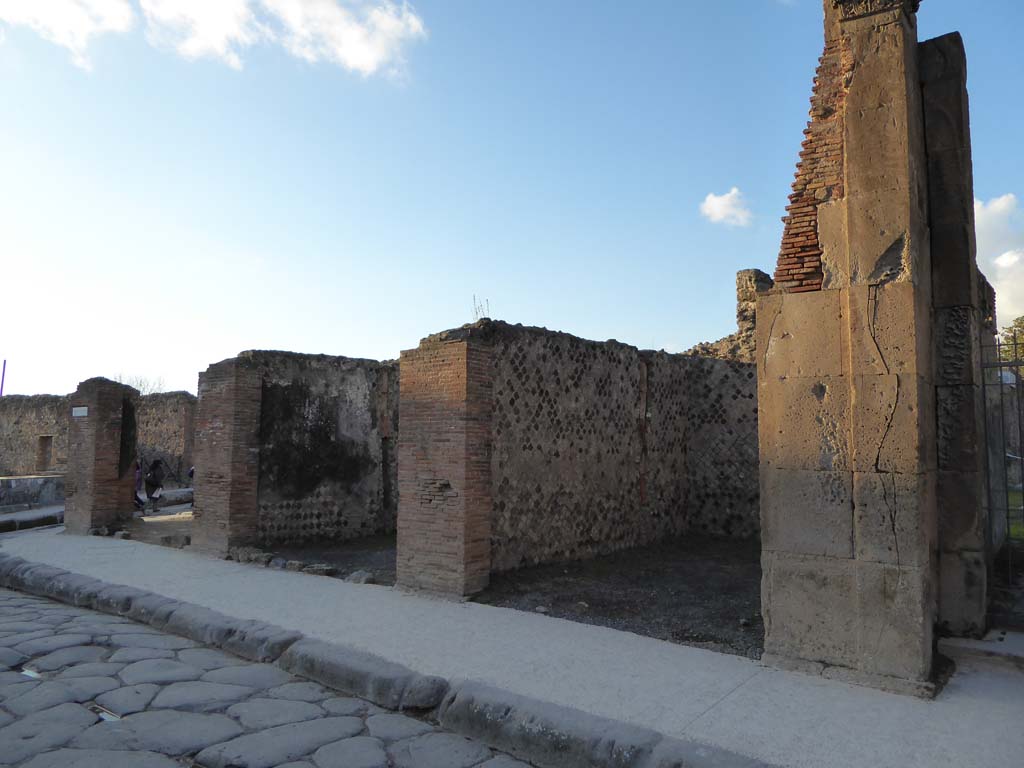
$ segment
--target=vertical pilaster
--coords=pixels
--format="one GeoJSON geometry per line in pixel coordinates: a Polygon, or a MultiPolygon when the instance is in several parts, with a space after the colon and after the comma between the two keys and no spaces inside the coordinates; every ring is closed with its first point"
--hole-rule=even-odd
{"type": "Polygon", "coordinates": [[[463,596],[480,591],[488,584],[490,569],[491,475],[491,444],[493,377],[490,345],[471,338],[427,339],[417,349],[401,353],[400,429],[398,439],[398,469],[399,499],[397,555],[397,581],[400,586],[463,596]]]}
{"type": "Polygon", "coordinates": [[[114,525],[124,516],[130,516],[133,506],[135,449],[136,445],[135,406],[139,393],[130,387],[102,378],[94,378],[81,383],[70,399],[68,462],[66,486],[65,526],[69,533],[86,535],[91,529],[114,525]]]}
{"type": "Polygon", "coordinates": [[[256,366],[243,358],[234,358],[212,365],[200,376],[195,431],[195,504],[192,547],[214,554],[225,554],[230,547],[256,544],[258,529],[259,438],[262,378],[256,366]]]}
{"type": "Polygon", "coordinates": [[[931,281],[924,132],[917,62],[916,3],[909,0],[825,0],[827,48],[840,66],[818,71],[809,136],[821,136],[822,151],[802,157],[794,192],[815,191],[798,211],[790,210],[779,266],[789,268],[793,244],[820,249],[821,284],[779,276],[777,292],[760,296],[757,311],[763,574],[766,662],[813,670],[834,677],[927,695],[930,690],[936,571],[935,393],[932,368],[931,281]],[[794,212],[803,217],[794,241],[794,212]]]}
{"type": "Polygon", "coordinates": [[[969,119],[966,54],[960,34],[951,34],[920,44],[919,51],[928,161],[935,346],[940,573],[939,622],[945,631],[955,635],[980,635],[985,631],[987,607],[984,392],[981,363],[981,318],[976,251],[973,178],[969,119]]]}

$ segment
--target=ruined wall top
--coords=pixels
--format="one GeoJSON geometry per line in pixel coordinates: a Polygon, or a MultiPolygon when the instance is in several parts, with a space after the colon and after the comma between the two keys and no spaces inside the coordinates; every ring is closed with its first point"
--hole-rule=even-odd
{"type": "Polygon", "coordinates": [[[835,9],[839,11],[844,21],[896,10],[902,10],[909,14],[915,14],[919,9],[921,0],[828,0],[835,9]]]}

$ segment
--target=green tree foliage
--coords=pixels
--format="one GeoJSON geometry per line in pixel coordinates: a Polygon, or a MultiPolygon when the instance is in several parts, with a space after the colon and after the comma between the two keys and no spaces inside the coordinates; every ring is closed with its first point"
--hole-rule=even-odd
{"type": "MultiPolygon", "coordinates": [[[[1024,315],[1003,328],[999,335],[1000,343],[1000,356],[1003,361],[1017,361],[1024,360],[1024,315]]],[[[1024,366],[1017,366],[1016,370],[1019,376],[1024,376],[1024,366]]]]}

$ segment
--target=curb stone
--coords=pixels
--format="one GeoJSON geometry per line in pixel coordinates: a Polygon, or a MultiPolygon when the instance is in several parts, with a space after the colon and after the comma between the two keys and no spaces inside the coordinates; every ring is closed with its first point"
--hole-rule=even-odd
{"type": "Polygon", "coordinates": [[[442,727],[545,768],[768,768],[773,766],[720,748],[668,738],[655,731],[526,697],[472,681],[447,682],[443,678],[419,674],[406,667],[365,652],[306,637],[299,632],[258,621],[236,619],[207,608],[124,585],[116,585],[0,552],[0,586],[109,614],[119,615],[258,662],[276,662],[282,669],[393,710],[417,710],[432,714],[442,727]]]}

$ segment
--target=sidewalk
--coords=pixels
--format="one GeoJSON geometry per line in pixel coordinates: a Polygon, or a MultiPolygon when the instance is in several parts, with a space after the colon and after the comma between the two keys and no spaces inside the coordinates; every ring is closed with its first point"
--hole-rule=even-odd
{"type": "Polygon", "coordinates": [[[762,667],[749,660],[676,645],[613,630],[472,603],[458,603],[406,594],[392,589],[208,559],[183,551],[99,537],[70,537],[51,529],[0,535],[0,551],[115,583],[126,584],[196,603],[235,617],[259,619],[373,653],[425,674],[482,681],[511,692],[658,730],[666,735],[706,743],[779,765],[812,768],[865,766],[924,767],[1019,764],[1024,745],[1019,715],[1024,709],[1024,672],[1000,660],[959,659],[957,674],[936,701],[924,701],[762,667]]]}

